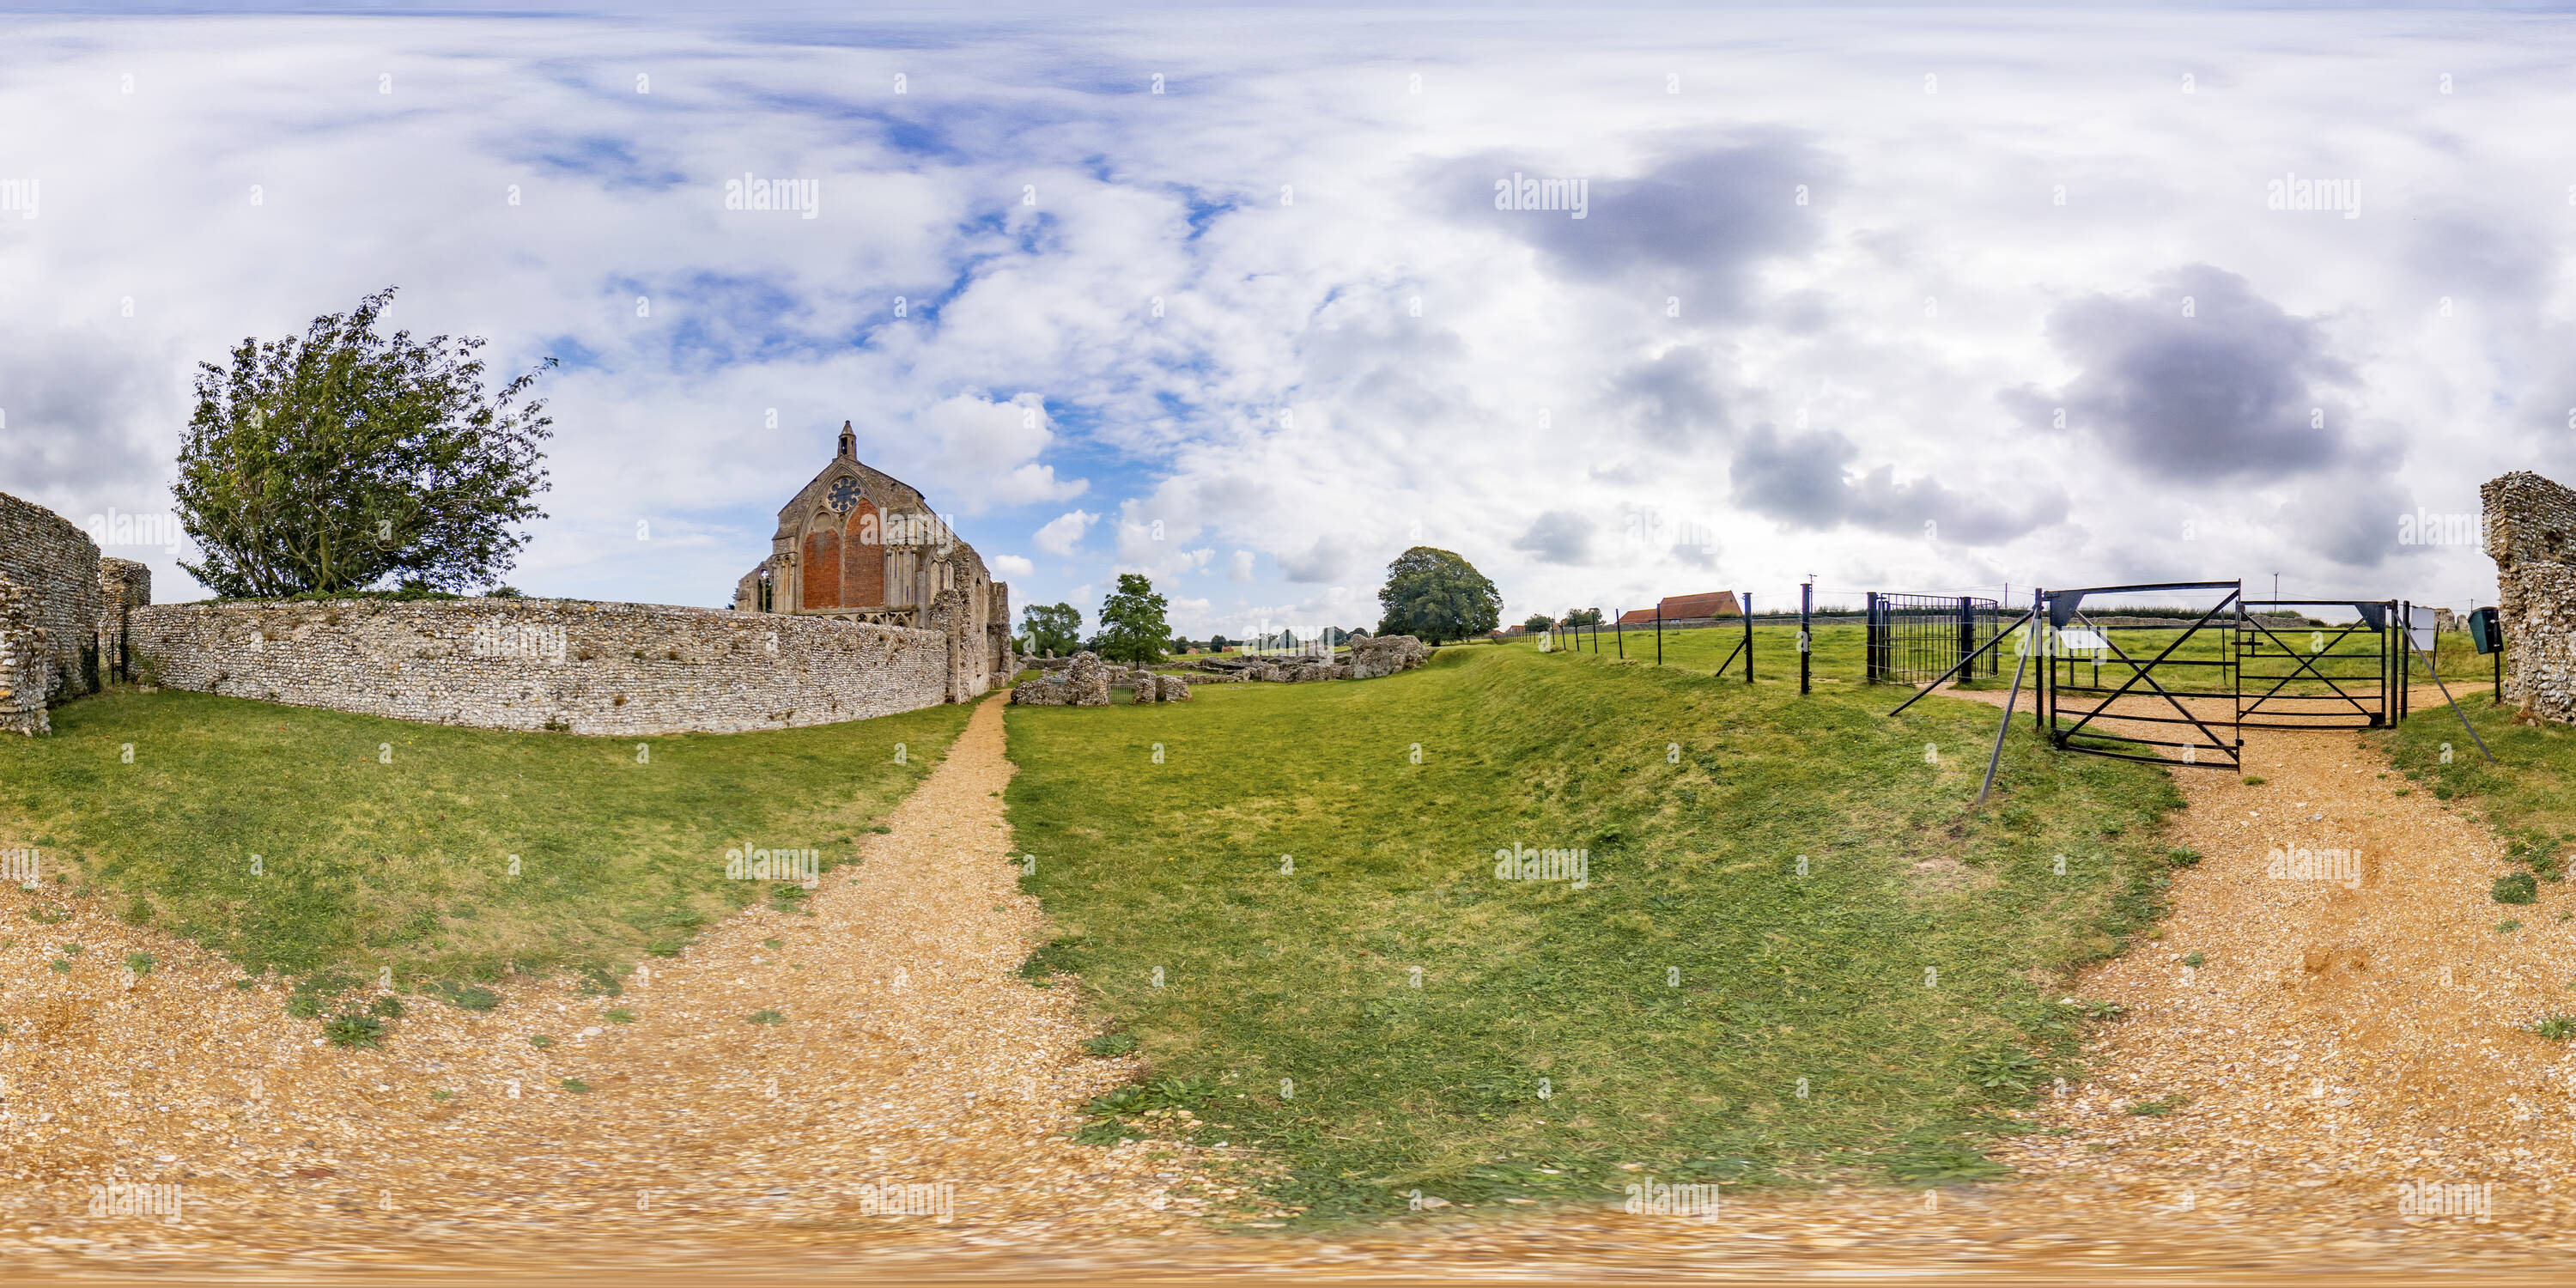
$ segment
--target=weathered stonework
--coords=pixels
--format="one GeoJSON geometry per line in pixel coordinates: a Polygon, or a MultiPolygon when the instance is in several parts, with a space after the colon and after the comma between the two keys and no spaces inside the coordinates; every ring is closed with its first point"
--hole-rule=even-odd
{"type": "Polygon", "coordinates": [[[2523,715],[2562,722],[2576,722],[2576,492],[2531,472],[2517,471],[2488,481],[2481,487],[2485,550],[2498,566],[2499,614],[2508,652],[2507,696],[2518,701],[2523,715]]]}
{"type": "Polygon", "coordinates": [[[1181,677],[1146,672],[1135,674],[1129,681],[1133,687],[1133,702],[1137,704],[1186,701],[1189,697],[1189,682],[1181,677]]]}
{"type": "Polygon", "coordinates": [[[1349,670],[1352,679],[1376,678],[1420,666],[1431,657],[1431,650],[1415,637],[1408,635],[1355,638],[1350,642],[1349,670]]]}
{"type": "Polygon", "coordinates": [[[0,731],[34,734],[51,731],[47,709],[52,703],[97,690],[102,681],[99,647],[103,602],[99,550],[82,530],[48,509],[0,493],[0,731]]]}
{"type": "Polygon", "coordinates": [[[1109,703],[1109,670],[1095,654],[1086,651],[1076,655],[1067,667],[1015,687],[1012,700],[1017,704],[1099,706],[1109,703]]]}
{"type": "Polygon", "coordinates": [[[610,736],[743,731],[837,723],[937,705],[947,698],[950,642],[938,632],[812,617],[620,603],[489,598],[464,600],[198,603],[136,608],[128,618],[132,652],[159,668],[163,685],[182,689],[449,725],[610,736]]]}
{"type": "Polygon", "coordinates": [[[965,702],[1005,682],[1017,670],[1010,643],[1008,586],[993,580],[979,554],[957,536],[918,490],[856,459],[856,434],[845,421],[835,457],[779,511],[769,556],[737,581],[732,602],[736,610],[784,615],[832,616],[855,622],[936,629],[950,639],[948,701],[965,702]]]}
{"type": "Polygon", "coordinates": [[[98,647],[103,667],[116,677],[131,678],[132,672],[127,625],[132,610],[151,604],[151,573],[148,564],[109,556],[100,558],[98,576],[103,604],[98,624],[98,647]]]}

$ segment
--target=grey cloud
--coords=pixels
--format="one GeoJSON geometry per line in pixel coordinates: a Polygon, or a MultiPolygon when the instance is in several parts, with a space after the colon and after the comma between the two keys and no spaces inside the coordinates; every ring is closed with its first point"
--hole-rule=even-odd
{"type": "Polygon", "coordinates": [[[2311,479],[2296,498],[2282,506],[2277,519],[2285,542],[2345,566],[2364,569],[2378,568],[2390,555],[2426,547],[2398,547],[2398,517],[2414,509],[2407,496],[2385,472],[2352,470],[2311,479]]]}
{"type": "Polygon", "coordinates": [[[1536,555],[1542,562],[1571,565],[1588,563],[1594,525],[1590,519],[1572,511],[1554,510],[1539,514],[1524,534],[1512,543],[1513,548],[1536,555]]]}
{"type": "Polygon", "coordinates": [[[1654,358],[1633,365],[1611,379],[1610,402],[1625,412],[1646,442],[1678,450],[1713,435],[1724,435],[1728,430],[1727,401],[1716,384],[1716,358],[1705,346],[1676,345],[1654,358]]]}
{"type": "Polygon", "coordinates": [[[1802,140],[1783,135],[1756,135],[1670,154],[1646,172],[1629,178],[1602,177],[1533,157],[1481,156],[1443,167],[1439,180],[1462,220],[1491,226],[1541,249],[1567,273],[1594,278],[1642,278],[1658,290],[1680,296],[1685,317],[1734,316],[1745,311],[1750,266],[1765,258],[1802,252],[1817,238],[1816,209],[1796,203],[1801,184],[1813,193],[1837,171],[1833,159],[1802,140]],[[1572,219],[1570,211],[1496,210],[1496,183],[1518,174],[1536,178],[1583,178],[1589,185],[1584,219],[1572,219]]]}
{"type": "Polygon", "coordinates": [[[169,504],[165,481],[175,447],[141,428],[162,411],[169,392],[155,387],[177,363],[133,353],[131,345],[92,330],[35,336],[19,335],[0,343],[0,411],[6,417],[7,430],[0,433],[0,489],[33,500],[49,499],[87,512],[113,505],[126,510],[163,509],[169,504]]]}
{"type": "Polygon", "coordinates": [[[1716,570],[1719,547],[1713,543],[1707,544],[1677,543],[1669,548],[1669,552],[1676,561],[1692,566],[1704,571],[1716,570]]]}
{"type": "Polygon", "coordinates": [[[2093,296],[2063,305],[2051,315],[2047,331],[2056,348],[2080,365],[2080,374],[2053,397],[2029,387],[2001,392],[1998,399],[2034,427],[2046,426],[2054,405],[2066,407],[2070,429],[2096,437],[2119,460],[2164,480],[2211,481],[2266,474],[2288,475],[2329,469],[2353,457],[2346,409],[2317,392],[2320,385],[2349,385],[2351,370],[2329,352],[2317,322],[2292,316],[2254,293],[2242,277],[2205,265],[2192,265],[2164,274],[2144,297],[2093,296]],[[2325,409],[2324,428],[2311,427],[2313,408],[2325,409]],[[2182,316],[2184,298],[2192,300],[2196,316],[2182,316]]]}
{"type": "Polygon", "coordinates": [[[1897,483],[1892,466],[1883,465],[1852,476],[1847,469],[1860,452],[1845,436],[1831,431],[1812,431],[1785,438],[1767,424],[1748,434],[1732,458],[1732,489],[1737,505],[1800,528],[1822,531],[1845,525],[1871,531],[1916,536],[1931,521],[1938,540],[1971,545],[1996,544],[2065,520],[2069,503],[2063,492],[2053,486],[2024,497],[2019,505],[1951,489],[1931,477],[1897,483]]]}

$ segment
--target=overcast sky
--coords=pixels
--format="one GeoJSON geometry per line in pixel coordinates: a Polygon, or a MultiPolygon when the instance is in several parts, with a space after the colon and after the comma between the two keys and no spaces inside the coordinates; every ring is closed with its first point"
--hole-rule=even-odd
{"type": "MultiPolygon", "coordinates": [[[[1483,16],[1104,8],[1074,18],[871,16],[773,9],[747,22],[581,16],[0,18],[0,180],[36,182],[37,209],[0,212],[0,488],[71,516],[164,512],[194,364],[399,285],[392,326],[484,336],[502,374],[552,356],[549,518],[508,580],[528,593],[720,606],[767,550],[777,508],[827,462],[846,418],[867,461],[922,489],[1027,605],[1070,600],[1090,619],[1119,571],[1149,573],[1190,635],[1287,623],[1373,626],[1384,564],[1413,543],[1459,551],[1501,587],[1510,619],[1727,587],[1779,606],[1811,572],[1827,598],[2239,576],[2265,591],[2493,602],[2493,566],[2474,546],[2402,543],[2401,515],[2474,513],[2480,481],[2515,468],[2576,480],[2576,359],[2567,250],[2576,221],[2576,41],[2566,18],[2492,13],[1564,11],[1522,7],[1483,16]],[[726,210],[727,181],[810,180],[814,212],[726,210]],[[1515,178],[1581,181],[1581,209],[1497,209],[1515,178]]],[[[201,595],[167,550],[114,549],[154,564],[163,601],[201,595]]]]}

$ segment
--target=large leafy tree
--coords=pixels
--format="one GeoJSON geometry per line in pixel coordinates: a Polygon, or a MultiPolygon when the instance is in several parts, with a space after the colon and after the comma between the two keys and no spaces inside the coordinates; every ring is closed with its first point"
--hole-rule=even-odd
{"type": "Polygon", "coordinates": [[[1082,614],[1068,602],[1053,605],[1031,606],[1025,610],[1024,621],[1030,652],[1055,656],[1069,656],[1078,650],[1082,614]]]}
{"type": "Polygon", "coordinates": [[[376,325],[395,293],[391,287],[362,299],[352,312],[317,317],[302,336],[264,342],[247,337],[229,354],[229,365],[201,364],[195,383],[197,405],[183,436],[174,498],[203,563],[180,566],[220,595],[258,597],[367,589],[388,583],[458,591],[499,581],[529,539],[517,526],[544,516],[534,498],[549,487],[539,445],[551,432],[543,401],[523,398],[552,359],[487,393],[479,337],[382,335],[376,325]]]}
{"type": "Polygon", "coordinates": [[[1388,578],[1378,595],[1383,612],[1377,635],[1410,634],[1435,644],[1490,632],[1498,623],[1502,600],[1494,585],[1462,557],[1447,550],[1418,546],[1401,553],[1388,567],[1388,578]]]}
{"type": "Polygon", "coordinates": [[[1569,610],[1562,620],[1563,625],[1574,626],[1595,626],[1605,623],[1600,608],[1594,607],[1569,610]]]}
{"type": "Polygon", "coordinates": [[[1154,592],[1149,579],[1139,574],[1119,574],[1117,591],[1104,599],[1100,614],[1102,630],[1095,640],[1095,650],[1103,659],[1135,665],[1150,664],[1162,660],[1171,640],[1165,618],[1167,598],[1154,592]]]}

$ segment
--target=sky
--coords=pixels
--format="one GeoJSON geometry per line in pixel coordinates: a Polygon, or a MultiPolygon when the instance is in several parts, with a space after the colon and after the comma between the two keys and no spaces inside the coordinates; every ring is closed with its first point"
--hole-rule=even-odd
{"type": "MultiPolygon", "coordinates": [[[[2031,587],[2240,578],[2263,594],[2493,602],[2495,571],[2469,534],[2482,480],[2524,468],[2576,483],[2576,346],[2571,346],[2576,31],[2563,16],[2493,11],[2045,10],[1090,8],[514,14],[462,4],[441,15],[0,14],[0,489],[70,516],[165,515],[196,364],[398,286],[388,326],[485,338],[496,382],[549,356],[550,490],[510,584],[532,595],[720,606],[768,550],[778,508],[829,461],[845,419],[865,461],[923,490],[1024,606],[1069,601],[1091,622],[1121,572],[1150,576],[1183,635],[1376,624],[1385,564],[1418,543],[1460,553],[1501,589],[1506,620],[1726,588],[1784,607],[1812,577],[1822,604],[1874,590],[2026,598],[2031,587]],[[726,184],[789,180],[809,210],[728,210],[726,184]]],[[[202,596],[168,545],[108,547],[154,565],[159,601],[202,596]]]]}

